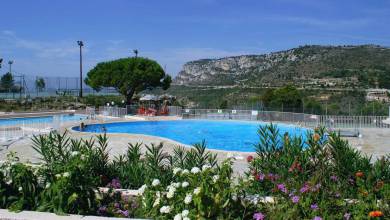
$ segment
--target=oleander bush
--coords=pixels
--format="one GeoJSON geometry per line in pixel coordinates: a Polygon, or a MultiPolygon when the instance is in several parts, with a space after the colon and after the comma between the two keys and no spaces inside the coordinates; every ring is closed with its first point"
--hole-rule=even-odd
{"type": "Polygon", "coordinates": [[[266,215],[268,219],[309,219],[317,217],[327,219],[349,219],[352,215],[354,219],[367,218],[367,214],[373,210],[381,210],[389,215],[389,206],[390,156],[384,157],[374,162],[369,158],[349,146],[348,142],[344,140],[336,133],[331,133],[325,137],[325,129],[316,129],[312,132],[308,132],[305,143],[301,138],[292,138],[285,134],[282,139],[277,127],[272,125],[259,128],[260,141],[257,147],[257,157],[248,156],[249,166],[247,177],[250,181],[240,180],[248,192],[264,196],[273,195],[277,200],[277,206],[267,206],[258,208],[261,215],[266,215]]]}
{"type": "MultiPolygon", "coordinates": [[[[0,207],[15,210],[33,210],[53,212],[60,214],[68,213],[75,214],[100,214],[110,216],[132,216],[133,210],[111,210],[108,201],[119,203],[118,199],[114,196],[115,192],[99,195],[98,187],[137,189],[146,182],[156,178],[160,178],[163,184],[167,184],[173,180],[172,168],[180,164],[184,167],[201,166],[207,163],[216,166],[216,156],[207,151],[205,143],[194,145],[193,149],[187,150],[182,147],[175,147],[175,154],[171,156],[164,152],[162,144],[155,145],[129,144],[126,154],[109,159],[108,140],[106,135],[99,135],[94,139],[83,140],[70,138],[67,132],[61,134],[53,132],[47,135],[36,136],[32,138],[33,148],[39,153],[41,161],[40,165],[32,167],[19,162],[18,158],[12,153],[6,163],[1,164],[0,181],[0,207]],[[140,153],[143,147],[147,150],[145,154],[140,153]],[[103,213],[103,207],[108,208],[103,213]]],[[[134,208],[134,203],[129,206],[134,208]]]]}
{"type": "Polygon", "coordinates": [[[256,146],[256,152],[247,158],[248,164],[247,172],[240,176],[233,172],[234,157],[218,163],[215,155],[206,150],[206,145],[204,141],[188,149],[179,146],[175,147],[171,155],[164,152],[162,144],[129,144],[125,154],[109,158],[108,136],[102,135],[86,140],[70,138],[68,134],[51,133],[33,138],[33,147],[39,154],[42,161],[37,165],[22,164],[15,154],[10,154],[6,162],[0,164],[0,207],[16,211],[25,210],[33,210],[53,212],[60,214],[75,214],[141,218],[186,220],[193,219],[374,219],[386,219],[390,214],[390,154],[375,161],[354,149],[336,133],[327,133],[325,129],[319,128],[308,132],[305,138],[295,137],[280,133],[277,126],[271,124],[259,128],[259,142],[256,146]],[[138,189],[139,196],[123,194],[121,189],[138,189]]]}

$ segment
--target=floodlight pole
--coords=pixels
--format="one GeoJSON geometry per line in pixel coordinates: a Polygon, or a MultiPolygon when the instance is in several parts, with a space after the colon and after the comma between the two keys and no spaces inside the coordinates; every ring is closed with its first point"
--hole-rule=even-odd
{"type": "Polygon", "coordinates": [[[8,62],[9,66],[9,73],[13,74],[12,73],[12,67],[13,61],[10,61],[8,62]]]}
{"type": "Polygon", "coordinates": [[[83,87],[82,83],[83,85],[82,78],[83,78],[82,75],[82,47],[84,46],[83,41],[77,41],[78,44],[80,49],[80,86],[79,97],[82,98],[83,94],[83,87]]]}

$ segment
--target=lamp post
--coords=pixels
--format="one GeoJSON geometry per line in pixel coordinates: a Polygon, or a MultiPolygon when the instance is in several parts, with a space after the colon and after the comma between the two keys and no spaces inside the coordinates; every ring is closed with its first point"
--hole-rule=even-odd
{"type": "Polygon", "coordinates": [[[9,73],[13,74],[12,73],[12,67],[13,61],[12,60],[8,62],[9,66],[9,73]]]}
{"type": "Polygon", "coordinates": [[[79,97],[82,98],[83,94],[83,87],[82,83],[83,85],[82,78],[82,47],[84,46],[83,41],[77,41],[78,46],[79,44],[80,52],[80,86],[79,97]]]}

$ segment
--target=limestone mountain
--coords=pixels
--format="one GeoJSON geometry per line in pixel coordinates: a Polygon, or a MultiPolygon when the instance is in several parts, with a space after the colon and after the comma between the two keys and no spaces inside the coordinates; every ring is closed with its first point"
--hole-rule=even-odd
{"type": "Polygon", "coordinates": [[[298,86],[311,87],[373,87],[390,88],[390,48],[373,45],[349,46],[321,46],[314,45],[310,46],[304,46],[288,50],[259,55],[246,55],[222,58],[218,59],[205,59],[189,62],[185,64],[174,80],[175,85],[222,86],[251,86],[255,87],[274,86],[281,86],[292,83],[298,86]]]}

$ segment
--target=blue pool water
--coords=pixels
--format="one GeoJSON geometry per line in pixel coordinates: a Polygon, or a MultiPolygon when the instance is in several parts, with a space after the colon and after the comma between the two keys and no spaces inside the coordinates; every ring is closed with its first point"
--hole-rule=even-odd
{"type": "MultiPolygon", "coordinates": [[[[237,121],[194,120],[179,120],[175,121],[153,121],[131,122],[126,122],[88,125],[83,131],[88,132],[103,132],[103,125],[108,133],[121,133],[142,134],[162,137],[174,140],[184,144],[191,145],[205,140],[208,148],[212,149],[233,151],[252,152],[256,150],[253,145],[259,142],[259,137],[257,132],[260,125],[265,125],[265,123],[259,122],[237,121]]],[[[284,135],[286,131],[291,136],[300,136],[305,137],[307,129],[283,124],[277,124],[281,135],[284,135]]],[[[79,130],[79,127],[74,127],[73,130],[79,130]]]]}
{"type": "MultiPolygon", "coordinates": [[[[54,118],[53,116],[41,116],[39,117],[32,117],[18,118],[0,119],[0,126],[3,125],[14,125],[23,123],[39,123],[37,122],[45,123],[49,123],[53,122],[54,118]]],[[[87,117],[83,115],[79,115],[75,114],[71,115],[70,114],[68,115],[58,115],[60,121],[64,122],[69,121],[77,121],[82,120],[86,118],[87,117]]]]}

